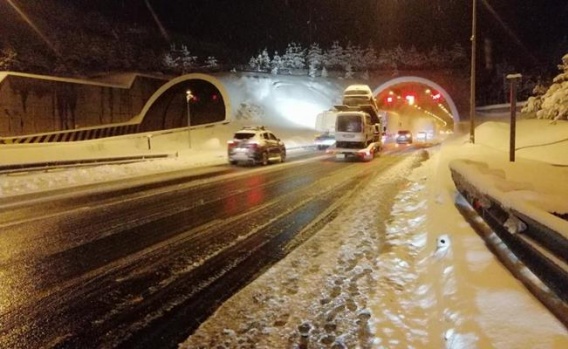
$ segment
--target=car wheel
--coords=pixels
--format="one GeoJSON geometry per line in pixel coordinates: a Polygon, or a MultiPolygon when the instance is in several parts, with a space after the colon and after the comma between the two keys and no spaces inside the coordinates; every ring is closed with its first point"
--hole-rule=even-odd
{"type": "Polygon", "coordinates": [[[281,152],[280,155],[280,161],[281,163],[285,162],[286,156],[286,152],[281,152]]]}
{"type": "Polygon", "coordinates": [[[261,165],[264,166],[268,165],[268,154],[265,152],[264,151],[261,155],[261,165]]]}
{"type": "Polygon", "coordinates": [[[231,165],[237,165],[237,161],[233,160],[230,160],[229,163],[231,165]]]}

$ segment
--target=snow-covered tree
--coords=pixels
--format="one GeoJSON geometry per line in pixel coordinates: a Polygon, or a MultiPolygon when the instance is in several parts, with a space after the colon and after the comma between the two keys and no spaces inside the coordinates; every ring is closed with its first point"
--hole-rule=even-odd
{"type": "Polygon", "coordinates": [[[186,45],[181,45],[181,49],[177,49],[175,44],[171,44],[170,51],[164,54],[162,60],[162,66],[168,70],[183,74],[188,72],[197,67],[197,56],[192,56],[186,45]]]}
{"type": "Polygon", "coordinates": [[[353,77],[353,69],[351,64],[349,63],[348,62],[345,66],[345,79],[352,79],[353,77]]]}
{"type": "Polygon", "coordinates": [[[305,66],[305,57],[306,53],[304,49],[297,43],[293,42],[288,45],[285,53],[282,57],[283,67],[291,69],[303,69],[305,66]]]}
{"type": "Polygon", "coordinates": [[[5,71],[9,70],[13,70],[17,64],[17,54],[13,49],[9,48],[5,49],[0,50],[0,71],[4,70],[5,71]]]}
{"type": "Polygon", "coordinates": [[[428,58],[430,66],[435,68],[437,67],[441,67],[444,65],[445,61],[443,53],[442,54],[438,48],[439,47],[434,46],[430,51],[428,54],[428,58]]]}
{"type": "Polygon", "coordinates": [[[353,66],[357,71],[361,71],[367,69],[368,67],[365,60],[364,61],[365,50],[361,49],[361,47],[357,46],[355,46],[353,50],[352,61],[353,66]]]}
{"type": "Polygon", "coordinates": [[[343,52],[343,68],[346,69],[347,65],[350,65],[352,71],[355,70],[364,70],[365,68],[363,60],[363,51],[360,47],[352,45],[350,41],[347,46],[343,52]]]}
{"type": "Polygon", "coordinates": [[[308,75],[312,78],[316,77],[318,68],[313,63],[308,66],[308,75]]]}
{"type": "Polygon", "coordinates": [[[411,46],[410,50],[402,56],[403,62],[403,64],[409,67],[414,68],[420,68],[424,67],[427,63],[427,57],[423,54],[419,52],[418,51],[414,45],[412,46],[411,46]]]}
{"type": "Polygon", "coordinates": [[[251,69],[256,71],[260,71],[260,64],[258,58],[259,57],[252,56],[249,60],[248,64],[251,69]]]}
{"type": "Polygon", "coordinates": [[[335,41],[329,49],[325,51],[323,59],[323,65],[328,69],[338,69],[344,66],[345,61],[344,56],[344,48],[340,45],[338,41],[335,41]]]}
{"type": "Polygon", "coordinates": [[[259,58],[260,69],[264,71],[269,71],[271,68],[271,59],[268,53],[268,51],[265,47],[260,54],[259,58]]]}
{"type": "MultiPolygon", "coordinates": [[[[558,66],[561,71],[562,72],[553,79],[553,83],[543,95],[530,97],[521,112],[527,115],[534,115],[540,119],[563,120],[568,120],[568,54],[565,54],[562,58],[562,64],[558,66]]],[[[538,91],[535,87],[535,93],[542,92],[542,87],[538,91]]]]}
{"type": "Polygon", "coordinates": [[[272,59],[270,64],[271,68],[271,73],[275,75],[279,73],[279,70],[283,68],[283,64],[282,59],[277,50],[275,52],[272,59]]]}
{"type": "Polygon", "coordinates": [[[162,60],[162,65],[168,70],[177,70],[178,66],[177,59],[173,57],[173,55],[169,52],[165,54],[162,60]]]}
{"type": "Polygon", "coordinates": [[[325,78],[329,76],[328,72],[325,66],[323,66],[322,69],[321,76],[325,78]]]}
{"type": "Polygon", "coordinates": [[[219,64],[215,56],[208,56],[205,62],[205,67],[208,69],[214,70],[219,68],[219,64]]]}
{"type": "Polygon", "coordinates": [[[380,66],[384,69],[386,68],[389,69],[397,69],[399,61],[398,53],[394,50],[388,50],[384,49],[380,52],[378,61],[380,66]]]}
{"type": "Polygon", "coordinates": [[[196,56],[192,56],[186,45],[182,45],[181,52],[180,61],[182,72],[182,73],[186,73],[190,71],[195,68],[196,68],[197,64],[197,58],[196,56]]]}
{"type": "Polygon", "coordinates": [[[461,66],[467,63],[467,58],[465,50],[462,45],[458,44],[460,43],[455,43],[449,52],[449,56],[450,64],[455,67],[457,66],[461,66]]]}
{"type": "Polygon", "coordinates": [[[315,77],[318,69],[322,66],[323,58],[323,52],[318,43],[313,43],[308,50],[306,57],[306,59],[309,71],[308,76],[315,77]]]}
{"type": "Polygon", "coordinates": [[[375,70],[378,66],[378,57],[376,52],[374,48],[370,43],[369,45],[363,54],[363,62],[366,69],[375,70]]]}
{"type": "Polygon", "coordinates": [[[352,74],[354,65],[355,66],[356,65],[355,60],[356,60],[355,53],[355,48],[350,41],[349,43],[348,41],[347,45],[343,51],[343,61],[342,63],[343,69],[347,72],[348,65],[352,74]]]}

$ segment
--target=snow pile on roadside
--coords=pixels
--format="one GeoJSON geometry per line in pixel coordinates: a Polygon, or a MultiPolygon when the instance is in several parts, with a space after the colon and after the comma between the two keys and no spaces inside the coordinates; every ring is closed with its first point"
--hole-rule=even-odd
{"type": "Polygon", "coordinates": [[[152,160],[126,164],[111,164],[88,167],[71,168],[6,175],[1,175],[0,188],[0,198],[32,193],[106,182],[116,180],[134,178],[154,173],[163,173],[190,168],[226,163],[226,156],[224,151],[213,152],[205,152],[201,151],[190,155],[182,157],[152,160]]]}
{"type": "Polygon", "coordinates": [[[426,295],[416,292],[420,287],[416,282],[418,273],[415,268],[418,251],[424,247],[425,204],[423,198],[415,201],[424,184],[411,185],[396,198],[397,204],[395,210],[399,214],[386,223],[383,218],[388,216],[393,203],[386,200],[405,183],[416,157],[410,157],[387,172],[385,177],[373,181],[368,189],[349,199],[349,203],[338,217],[305,243],[221,306],[180,348],[234,348],[252,346],[256,348],[294,348],[306,345],[315,348],[323,347],[346,348],[383,346],[404,348],[420,346],[429,343],[428,323],[421,319],[426,295]],[[369,192],[375,193],[374,197],[369,198],[369,192]]]}

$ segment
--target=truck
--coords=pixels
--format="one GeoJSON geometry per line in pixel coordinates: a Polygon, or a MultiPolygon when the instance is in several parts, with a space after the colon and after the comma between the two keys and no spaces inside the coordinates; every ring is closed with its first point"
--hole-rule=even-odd
{"type": "Polygon", "coordinates": [[[323,150],[327,149],[335,144],[335,125],[336,121],[337,111],[333,109],[320,113],[316,117],[316,123],[315,128],[318,132],[314,139],[314,144],[318,150],[323,150]]]}
{"type": "Polygon", "coordinates": [[[329,153],[334,153],[337,159],[354,158],[369,161],[373,159],[375,155],[381,151],[383,146],[382,138],[384,131],[384,121],[380,114],[373,96],[369,87],[365,85],[352,85],[345,90],[343,98],[343,105],[334,106],[337,111],[335,127],[335,147],[329,149],[329,153]]]}

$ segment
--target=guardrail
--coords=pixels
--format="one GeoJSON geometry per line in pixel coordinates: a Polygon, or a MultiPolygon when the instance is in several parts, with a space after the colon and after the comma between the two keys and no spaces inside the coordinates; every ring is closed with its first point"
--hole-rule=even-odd
{"type": "Polygon", "coordinates": [[[89,159],[72,160],[52,161],[29,163],[20,164],[0,165],[0,174],[4,174],[45,171],[63,168],[91,166],[97,166],[107,164],[116,164],[136,162],[177,156],[177,154],[156,154],[152,155],[132,156],[99,158],[89,159]]]}
{"type": "MultiPolygon", "coordinates": [[[[541,293],[542,289],[529,278],[523,277],[518,270],[511,270],[533,293],[538,298],[568,327],[568,239],[545,225],[511,208],[506,208],[495,199],[481,192],[464,178],[459,172],[451,169],[452,178],[458,191],[471,207],[483,220],[515,256],[555,294],[553,296],[541,293]],[[524,229],[511,232],[507,226],[513,221],[522,225],[524,229]]],[[[481,234],[489,245],[493,243],[485,236],[481,234]]],[[[503,263],[510,269],[512,263],[503,263]]],[[[472,216],[470,221],[475,220],[472,216]]],[[[493,247],[494,253],[497,248],[493,247]]]]}

